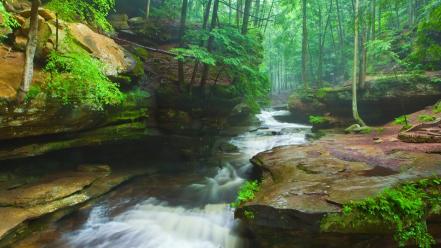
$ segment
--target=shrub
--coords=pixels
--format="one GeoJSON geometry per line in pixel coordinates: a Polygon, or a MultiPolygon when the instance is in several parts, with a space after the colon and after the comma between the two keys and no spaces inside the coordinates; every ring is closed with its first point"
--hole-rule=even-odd
{"type": "Polygon", "coordinates": [[[77,0],[73,1],[69,0],[50,0],[46,6],[48,8],[59,14],[60,18],[66,21],[86,21],[91,24],[105,31],[112,31],[112,26],[107,20],[107,16],[110,11],[114,8],[115,4],[115,0],[95,0],[91,1],[85,0],[77,0]]]}
{"type": "Polygon", "coordinates": [[[403,130],[411,128],[412,126],[408,121],[408,116],[406,115],[405,115],[395,118],[394,123],[398,125],[401,125],[403,130]]]}
{"type": "Polygon", "coordinates": [[[316,116],[313,115],[309,116],[309,122],[313,125],[318,125],[327,123],[328,121],[325,117],[321,116],[316,116]]]}
{"type": "Polygon", "coordinates": [[[416,245],[422,248],[427,248],[434,244],[434,238],[429,234],[426,220],[432,214],[438,214],[441,207],[441,178],[435,178],[433,179],[425,179],[415,182],[406,183],[394,189],[387,189],[376,197],[372,198],[368,198],[362,201],[354,202],[344,205],[342,214],[331,214],[325,217],[322,221],[322,230],[329,231],[335,227],[352,228],[361,227],[372,224],[376,225],[380,225],[391,228],[395,231],[394,239],[398,242],[401,247],[407,245],[412,239],[416,245]]]}
{"type": "Polygon", "coordinates": [[[439,101],[433,108],[433,112],[436,114],[441,113],[441,101],[439,101]]]}
{"type": "MultiPolygon", "coordinates": [[[[0,29],[5,29],[6,29],[6,33],[10,31],[12,31],[10,30],[19,26],[18,22],[14,19],[13,15],[11,14],[7,11],[6,10],[2,2],[0,2],[0,29]]],[[[3,35],[1,30],[0,31],[0,40],[6,37],[3,36],[3,35]]]]}
{"type": "Polygon", "coordinates": [[[49,57],[45,70],[50,73],[47,84],[48,88],[48,95],[53,98],[59,99],[64,105],[79,106],[86,106],[94,110],[103,110],[106,105],[115,105],[119,104],[123,101],[124,95],[120,91],[117,84],[110,81],[105,75],[102,70],[104,66],[101,62],[85,53],[78,52],[74,52],[66,54],[61,54],[56,52],[52,52],[49,57]]]}
{"type": "Polygon", "coordinates": [[[255,193],[259,191],[260,189],[260,185],[258,181],[248,181],[240,188],[236,201],[230,205],[233,207],[238,207],[245,202],[253,200],[255,197],[255,193]]]}

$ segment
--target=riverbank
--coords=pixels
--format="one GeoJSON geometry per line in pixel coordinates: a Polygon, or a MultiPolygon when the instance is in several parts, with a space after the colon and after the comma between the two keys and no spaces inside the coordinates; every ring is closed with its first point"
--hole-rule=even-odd
{"type": "MultiPolygon", "coordinates": [[[[262,174],[261,190],[256,195],[255,199],[245,204],[235,214],[248,223],[264,247],[271,247],[275,243],[282,247],[293,247],[292,244],[298,244],[298,247],[308,247],[312,244],[330,247],[344,247],[360,245],[366,242],[382,247],[393,246],[392,235],[379,228],[377,232],[349,229],[334,235],[331,231],[322,233],[320,229],[321,220],[326,214],[341,212],[344,204],[365,199],[377,195],[385,189],[396,186],[401,183],[431,177],[441,176],[441,143],[418,144],[414,143],[406,143],[398,139],[401,126],[390,123],[382,127],[374,128],[370,134],[346,134],[337,130],[326,130],[326,136],[307,145],[279,147],[259,154],[252,159],[252,163],[259,168],[262,174]],[[244,218],[246,211],[253,213],[253,218],[244,218]]],[[[432,110],[423,110],[409,116],[409,121],[415,123],[419,116],[432,110]]],[[[439,234],[433,229],[437,239],[439,234]]]]}

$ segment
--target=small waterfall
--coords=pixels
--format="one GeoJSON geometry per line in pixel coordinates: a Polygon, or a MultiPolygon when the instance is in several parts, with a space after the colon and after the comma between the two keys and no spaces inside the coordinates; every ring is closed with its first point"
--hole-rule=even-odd
{"type": "Polygon", "coordinates": [[[182,207],[173,207],[154,198],[150,198],[141,204],[109,221],[101,215],[102,211],[92,211],[90,215],[87,223],[82,230],[70,234],[66,237],[68,241],[68,245],[72,247],[93,248],[118,247],[137,248],[169,248],[173,247],[192,248],[242,247],[241,239],[235,235],[232,230],[237,223],[233,220],[231,211],[226,204],[207,205],[203,208],[190,209],[186,209],[182,207]]]}
{"type": "Polygon", "coordinates": [[[261,128],[248,132],[234,138],[230,142],[238,147],[244,159],[242,163],[237,164],[224,163],[222,167],[217,169],[212,176],[186,187],[182,195],[191,199],[198,198],[197,207],[172,206],[167,203],[154,198],[150,198],[115,217],[108,217],[106,211],[110,206],[103,205],[93,208],[86,223],[82,226],[81,230],[65,235],[64,239],[67,247],[90,248],[119,248],[123,247],[132,248],[217,248],[230,248],[247,247],[247,241],[243,239],[234,231],[239,223],[233,218],[233,211],[227,203],[234,201],[238,190],[245,180],[244,176],[251,167],[248,159],[260,152],[279,146],[305,143],[305,135],[309,127],[296,124],[279,122],[273,117],[290,114],[286,111],[263,111],[257,116],[261,122],[261,128]]]}
{"type": "Polygon", "coordinates": [[[213,177],[207,177],[203,183],[193,184],[189,187],[191,193],[196,192],[199,196],[201,202],[209,203],[230,202],[234,201],[235,196],[238,190],[245,180],[238,176],[237,169],[233,167],[230,163],[226,163],[223,167],[218,169],[217,174],[213,177]]]}

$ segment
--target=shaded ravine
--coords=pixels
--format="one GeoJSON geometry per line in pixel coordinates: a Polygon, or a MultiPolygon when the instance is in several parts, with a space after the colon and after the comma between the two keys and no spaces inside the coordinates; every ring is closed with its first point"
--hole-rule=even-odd
{"type": "Polygon", "coordinates": [[[305,137],[310,127],[296,124],[279,122],[275,117],[290,114],[286,111],[267,110],[260,113],[257,117],[262,124],[259,128],[244,133],[230,140],[230,143],[236,146],[239,152],[234,154],[225,154],[222,158],[220,167],[188,173],[173,174],[139,178],[101,200],[95,205],[66,218],[58,223],[56,229],[57,236],[51,242],[45,243],[46,247],[113,247],[152,248],[193,247],[197,248],[224,247],[251,247],[251,242],[244,233],[239,221],[235,220],[233,210],[228,203],[234,201],[239,188],[250,175],[252,167],[248,160],[257,153],[279,146],[306,143],[305,137]],[[154,190],[147,190],[154,184],[160,184],[159,188],[154,190]]]}

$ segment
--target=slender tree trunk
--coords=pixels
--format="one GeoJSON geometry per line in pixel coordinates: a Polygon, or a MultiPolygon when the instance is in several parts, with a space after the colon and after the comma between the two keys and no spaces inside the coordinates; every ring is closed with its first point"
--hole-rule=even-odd
{"type": "Polygon", "coordinates": [[[271,16],[272,11],[275,3],[275,0],[272,0],[271,5],[269,10],[267,19],[265,25],[264,32],[265,34],[268,26],[269,20],[271,16]]]}
{"type": "Polygon", "coordinates": [[[35,55],[37,46],[38,38],[38,9],[41,4],[40,0],[33,0],[32,3],[30,21],[30,25],[27,44],[26,46],[25,59],[25,63],[22,81],[18,90],[16,102],[20,104],[24,102],[26,95],[29,90],[33,78],[34,60],[35,55]]]}
{"type": "Polygon", "coordinates": [[[228,5],[229,9],[228,15],[229,25],[233,24],[232,23],[232,2],[233,1],[229,0],[229,7],[228,5]]]}
{"type": "MultiPolygon", "coordinates": [[[[219,0],[214,0],[212,16],[210,28],[209,31],[211,32],[215,28],[217,20],[218,10],[219,4],[219,0]]],[[[204,64],[203,70],[201,78],[201,84],[200,82],[201,87],[204,87],[206,84],[208,78],[209,72],[209,66],[208,64],[204,64]]],[[[208,52],[212,52],[213,48],[214,37],[210,34],[207,43],[207,50],[208,52]]]]}
{"type": "Polygon", "coordinates": [[[355,35],[354,42],[354,53],[353,72],[352,93],[352,107],[353,117],[356,122],[360,125],[362,126],[366,126],[365,122],[362,120],[360,116],[358,111],[357,98],[357,83],[358,79],[357,74],[357,66],[359,59],[358,53],[359,47],[359,11],[360,1],[362,0],[355,0],[355,10],[354,31],[355,35]]]}
{"type": "Polygon", "coordinates": [[[372,35],[372,40],[375,40],[376,38],[376,32],[375,34],[376,30],[376,0],[372,0],[372,14],[371,23],[372,21],[371,25],[372,29],[371,33],[372,35]]]}
{"type": "Polygon", "coordinates": [[[302,11],[303,15],[302,26],[302,79],[304,86],[305,89],[307,89],[308,87],[307,64],[308,66],[308,57],[307,53],[308,49],[308,41],[307,20],[307,11],[306,0],[302,0],[302,11]]]}
{"type": "MultiPolygon", "coordinates": [[[[180,26],[180,34],[179,32],[180,46],[181,48],[184,47],[184,42],[183,38],[185,34],[186,22],[188,6],[188,0],[183,0],[182,5],[181,13],[180,26]]],[[[178,61],[178,80],[180,85],[183,86],[185,82],[184,71],[184,63],[183,59],[178,61]]]]}
{"type": "Polygon", "coordinates": [[[256,27],[257,26],[259,21],[260,7],[260,0],[256,0],[255,12],[254,23],[253,25],[256,27]]]}
{"type": "Polygon", "coordinates": [[[360,48],[361,46],[361,59],[359,69],[359,85],[361,89],[364,89],[365,87],[367,59],[367,50],[366,46],[367,38],[367,31],[365,23],[365,21],[362,21],[362,28],[361,35],[362,33],[360,48]]]}
{"type": "Polygon", "coordinates": [[[342,19],[340,8],[339,0],[336,0],[336,6],[338,23],[339,41],[339,45],[340,49],[339,53],[340,61],[339,65],[340,73],[344,81],[345,77],[345,62],[346,60],[344,52],[345,45],[344,38],[345,37],[342,25],[343,20],[342,19]]]}
{"type": "Polygon", "coordinates": [[[382,16],[381,6],[379,3],[378,10],[378,25],[377,32],[380,36],[381,34],[381,25],[382,25],[381,23],[382,19],[381,14],[382,16]]]}
{"type": "Polygon", "coordinates": [[[240,25],[241,25],[240,21],[242,17],[241,18],[242,10],[242,4],[243,6],[242,0],[237,0],[236,18],[236,22],[238,30],[240,29],[240,25]]]}
{"type": "MultiPolygon", "coordinates": [[[[212,2],[212,0],[208,0],[207,4],[204,11],[203,23],[202,30],[206,30],[207,28],[212,2]]],[[[197,73],[199,69],[199,63],[200,62],[196,61],[194,66],[190,84],[190,88],[191,87],[194,85],[196,78],[197,73]]],[[[202,40],[199,45],[203,47],[204,43],[202,40]]]]}
{"type": "Polygon", "coordinates": [[[146,0],[146,6],[145,17],[146,23],[149,19],[150,13],[150,10],[151,0],[146,0]]]}
{"type": "Polygon", "coordinates": [[[241,34],[246,35],[248,32],[248,27],[249,23],[250,15],[252,4],[252,0],[245,0],[244,14],[243,19],[241,34]]]}

